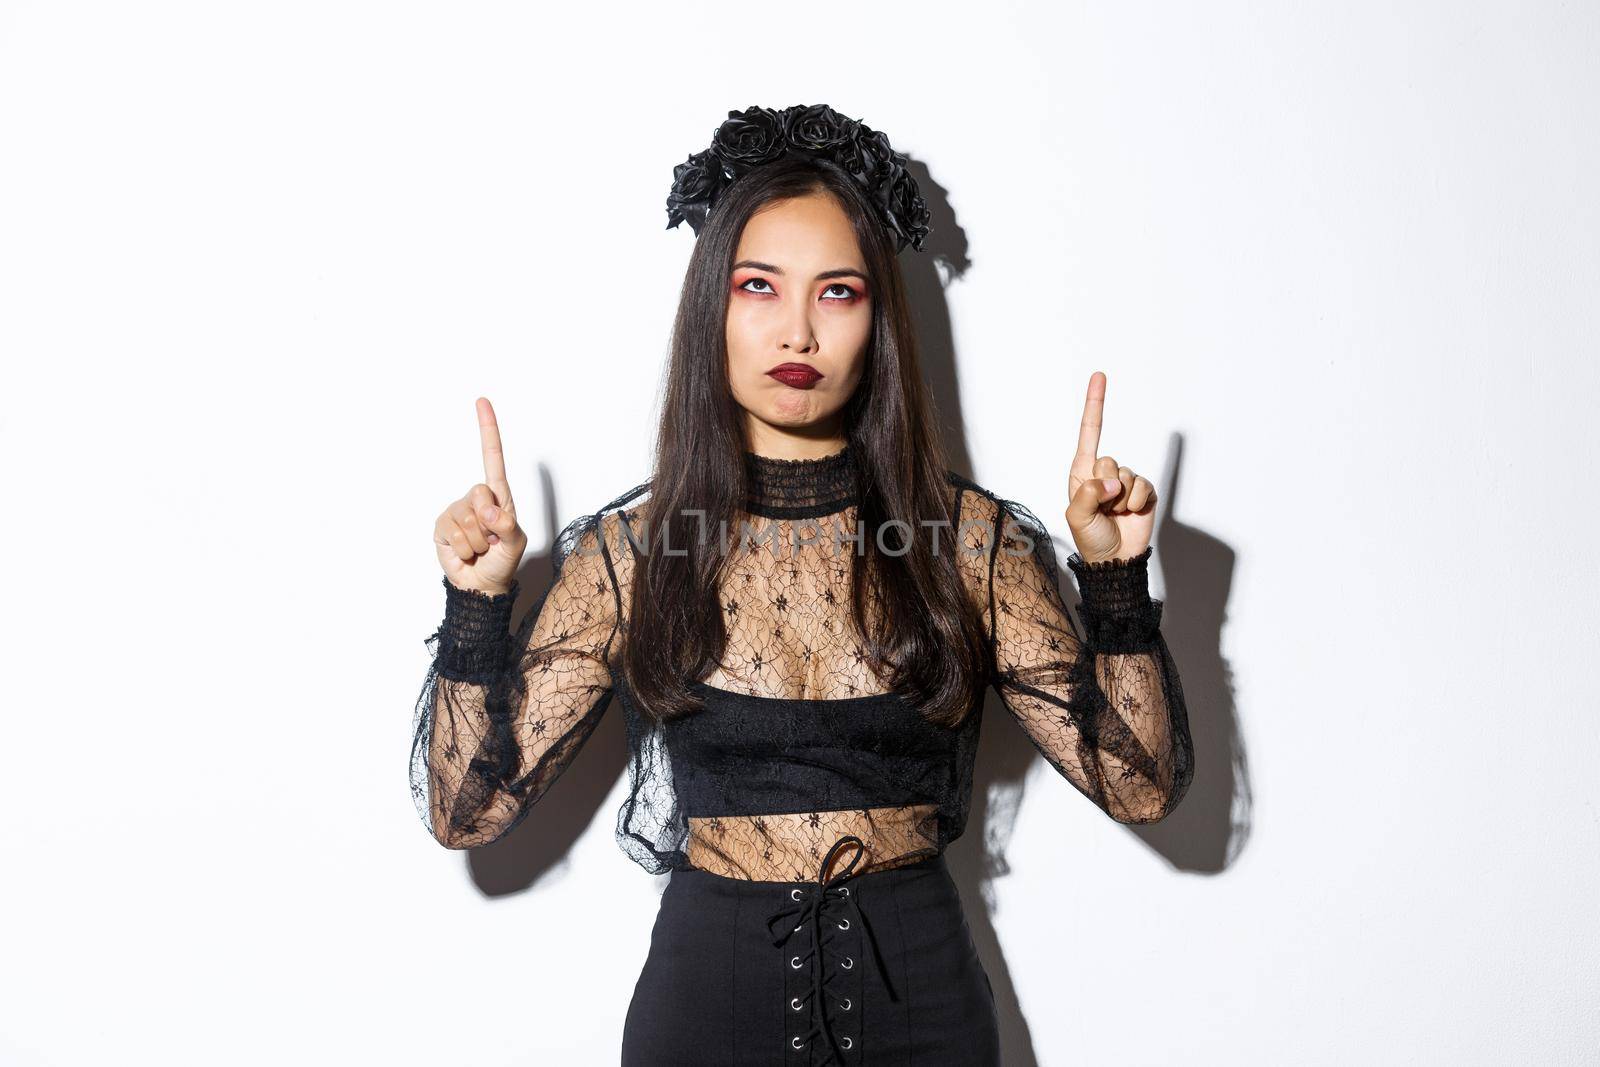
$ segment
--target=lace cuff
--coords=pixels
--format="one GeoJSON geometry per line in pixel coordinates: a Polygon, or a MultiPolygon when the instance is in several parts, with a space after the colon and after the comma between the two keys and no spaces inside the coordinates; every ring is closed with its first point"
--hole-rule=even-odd
{"type": "Polygon", "coordinates": [[[434,636],[437,640],[438,673],[444,678],[471,683],[485,684],[497,676],[504,668],[511,643],[510,621],[517,590],[515,580],[507,593],[492,596],[477,591],[458,588],[447,577],[442,577],[446,590],[446,610],[443,623],[434,636]]]}
{"type": "Polygon", "coordinates": [[[1133,652],[1146,650],[1157,632],[1162,604],[1151,599],[1148,589],[1148,563],[1153,552],[1153,544],[1133,558],[1087,562],[1075,551],[1067,561],[1077,580],[1081,599],[1079,613],[1083,620],[1088,642],[1100,652],[1133,652]]]}

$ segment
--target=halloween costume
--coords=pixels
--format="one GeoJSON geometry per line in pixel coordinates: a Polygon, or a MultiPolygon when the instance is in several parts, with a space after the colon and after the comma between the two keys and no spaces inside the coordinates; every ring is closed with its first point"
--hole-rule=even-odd
{"type": "MultiPolygon", "coordinates": [[[[670,874],[623,1034],[623,1064],[995,1064],[1000,1053],[994,1002],[943,853],[966,828],[984,692],[955,727],[936,724],[869,671],[851,621],[851,561],[864,476],[849,445],[822,459],[786,460],[745,453],[747,527],[719,585],[728,649],[717,669],[690,685],[704,703],[699,712],[663,722],[645,714],[616,657],[623,638],[650,640],[628,628],[629,585],[648,534],[648,481],[570,523],[556,541],[551,584],[514,630],[511,593],[493,597],[445,583],[445,621],[429,642],[436,656],[417,704],[411,771],[417,809],[436,836],[458,848],[494,840],[524,818],[568,766],[613,702],[626,721],[629,790],[615,821],[618,845],[647,872],[670,874]]],[[[1148,597],[1149,548],[1134,559],[1089,563],[1069,557],[1082,597],[1080,635],[1060,594],[1053,544],[1045,526],[1023,506],[947,471],[950,524],[942,532],[989,648],[989,683],[1050,765],[1101,809],[1127,822],[1159,818],[1183,795],[1192,774],[1192,749],[1177,670],[1159,631],[1161,603],[1148,597]]],[[[910,244],[921,240],[917,211],[901,215],[910,244]]]]}

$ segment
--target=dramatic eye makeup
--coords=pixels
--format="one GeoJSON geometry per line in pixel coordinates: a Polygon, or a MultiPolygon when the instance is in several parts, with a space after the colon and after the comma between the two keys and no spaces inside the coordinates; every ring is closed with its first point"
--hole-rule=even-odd
{"type": "MultiPolygon", "coordinates": [[[[857,287],[836,281],[823,285],[819,298],[822,302],[853,303],[864,296],[864,292],[857,287]]],[[[768,279],[758,276],[753,276],[735,284],[736,290],[759,295],[776,295],[772,284],[768,279]]]]}

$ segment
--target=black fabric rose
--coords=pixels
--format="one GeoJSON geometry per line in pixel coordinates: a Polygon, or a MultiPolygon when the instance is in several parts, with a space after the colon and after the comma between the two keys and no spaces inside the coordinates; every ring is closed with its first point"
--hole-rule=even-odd
{"type": "Polygon", "coordinates": [[[752,106],[743,112],[730,111],[727,120],[721,124],[713,136],[712,149],[714,153],[741,173],[746,170],[779,157],[783,152],[786,141],[781,117],[770,109],[752,106]]]}
{"type": "Polygon", "coordinates": [[[870,191],[874,189],[887,170],[893,152],[885,135],[862,124],[857,124],[849,139],[839,146],[835,158],[838,163],[870,191]]]}
{"type": "Polygon", "coordinates": [[[708,216],[710,204],[728,181],[722,169],[722,162],[708,149],[692,155],[674,168],[674,183],[667,199],[668,221],[667,228],[673,228],[683,221],[688,221],[693,231],[698,234],[708,216]]]}
{"type": "Polygon", "coordinates": [[[928,223],[930,212],[915,180],[901,164],[889,190],[886,214],[902,247],[909,244],[920,250],[923,242],[930,230],[928,223]]]}
{"type": "Polygon", "coordinates": [[[808,152],[817,153],[827,152],[849,140],[857,124],[841,116],[827,104],[806,106],[796,105],[785,110],[782,117],[784,137],[789,144],[808,152]]]}
{"type": "Polygon", "coordinates": [[[919,250],[929,230],[929,212],[915,179],[908,173],[909,157],[892,149],[886,136],[862,125],[846,156],[851,173],[865,176],[861,180],[897,242],[897,250],[909,244],[919,250]]]}

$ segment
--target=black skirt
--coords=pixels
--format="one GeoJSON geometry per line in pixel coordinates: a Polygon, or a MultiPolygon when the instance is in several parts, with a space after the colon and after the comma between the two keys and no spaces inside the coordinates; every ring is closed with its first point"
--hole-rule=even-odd
{"type": "MultiPolygon", "coordinates": [[[[750,881],[693,869],[673,871],[662,897],[648,955],[626,1014],[621,1057],[623,1067],[757,1065],[780,1067],[857,1064],[986,1067],[999,1064],[998,1024],[990,982],[977,955],[956,886],[942,853],[905,866],[851,875],[855,860],[825,882],[750,881]]],[[[859,839],[845,836],[835,843],[821,869],[826,872],[840,848],[859,839]]]]}

